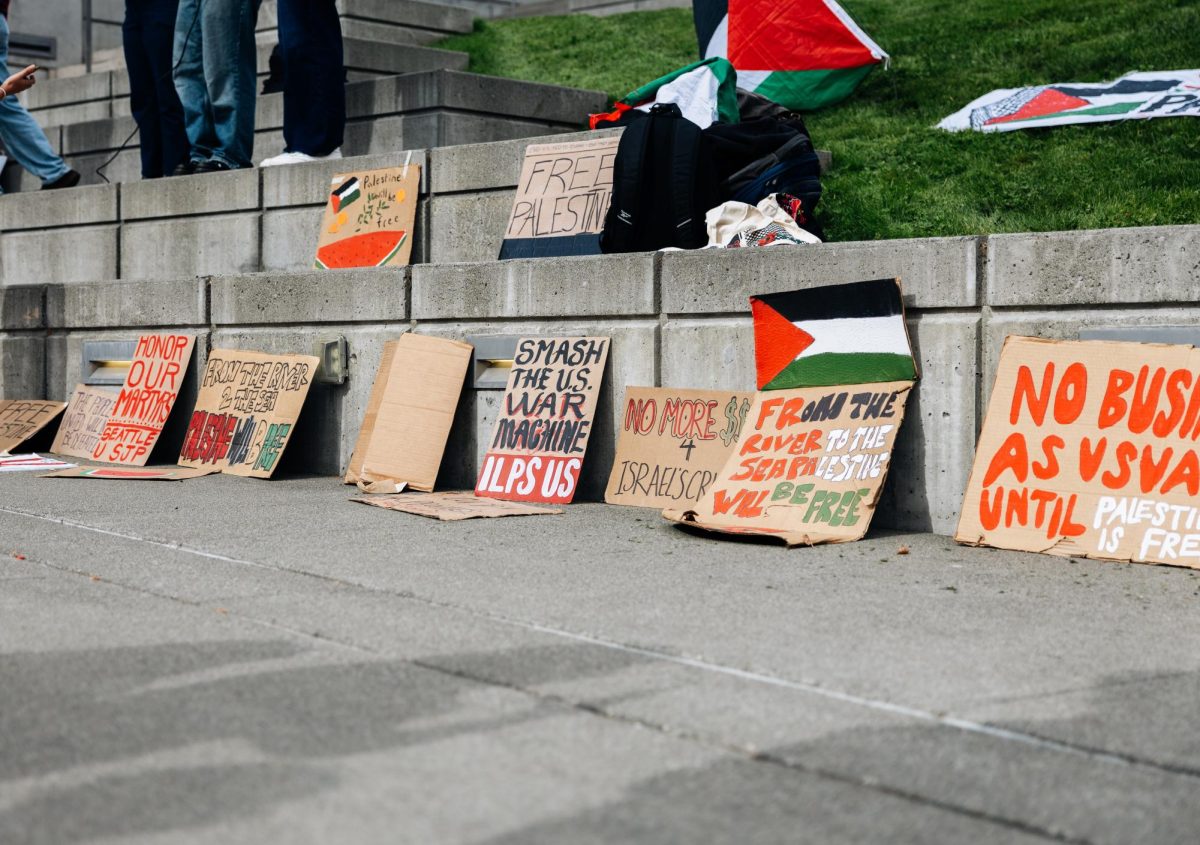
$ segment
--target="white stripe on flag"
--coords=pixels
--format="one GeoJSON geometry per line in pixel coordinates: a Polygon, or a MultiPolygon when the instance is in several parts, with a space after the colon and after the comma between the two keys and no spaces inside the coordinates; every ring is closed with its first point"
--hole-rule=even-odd
{"type": "Polygon", "coordinates": [[[839,318],[824,320],[798,321],[793,324],[814,337],[814,343],[801,353],[796,360],[821,354],[834,353],[892,353],[904,355],[912,355],[903,318],[897,314],[883,317],[839,318]]]}
{"type": "Polygon", "coordinates": [[[728,56],[728,14],[723,17],[713,33],[705,50],[704,59],[720,57],[724,58],[728,56]]]}

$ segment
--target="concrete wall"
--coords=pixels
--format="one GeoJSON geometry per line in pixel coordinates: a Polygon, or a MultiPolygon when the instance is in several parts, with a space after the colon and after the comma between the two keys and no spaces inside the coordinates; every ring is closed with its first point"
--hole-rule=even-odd
{"type": "MultiPolygon", "coordinates": [[[[610,464],[620,393],[628,384],[750,389],[753,384],[753,344],[746,296],[868,278],[902,276],[910,330],[922,373],[901,432],[879,525],[953,532],[998,352],[1007,333],[1072,339],[1085,327],[1195,325],[1200,320],[1200,226],[925,239],[724,252],[694,252],[413,266],[397,270],[240,274],[184,279],[0,287],[0,396],[65,398],[79,377],[82,340],[132,336],[146,328],[188,328],[213,345],[302,352],[319,339],[345,335],[351,348],[350,379],[344,386],[317,388],[302,446],[316,472],[340,473],[349,458],[384,341],[410,329],[453,338],[499,334],[606,334],[613,338],[610,390],[601,402],[601,424],[591,446],[585,494],[598,495],[610,464]]],[[[470,486],[494,416],[500,392],[466,390],[441,481],[444,486],[470,486]]],[[[138,205],[138,214],[170,210],[138,205]]],[[[429,178],[440,178],[435,162],[429,178]]]]}

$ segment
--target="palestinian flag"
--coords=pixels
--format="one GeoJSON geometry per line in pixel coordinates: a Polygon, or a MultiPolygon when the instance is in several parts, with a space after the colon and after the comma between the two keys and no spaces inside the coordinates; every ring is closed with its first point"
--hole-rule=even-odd
{"type": "Polygon", "coordinates": [[[605,121],[617,122],[625,112],[635,109],[648,112],[654,105],[661,103],[673,103],[679,106],[682,115],[703,129],[714,123],[739,123],[739,112],[737,100],[737,75],[730,63],[723,58],[715,57],[694,63],[655,80],[633,91],[616,103],[614,112],[590,115],[590,128],[595,129],[605,121]]]}
{"type": "MultiPolygon", "coordinates": [[[[334,189],[331,194],[331,203],[334,213],[338,212],[352,204],[360,198],[361,194],[359,181],[357,177],[352,177],[334,189]]],[[[334,180],[331,184],[336,185],[338,181],[334,180]]]]}
{"type": "Polygon", "coordinates": [[[757,93],[794,110],[812,110],[837,103],[849,95],[875,65],[885,62],[889,56],[855,23],[841,6],[834,0],[694,0],[694,15],[701,56],[708,57],[724,56],[736,67],[739,87],[757,93]]]}
{"type": "Polygon", "coordinates": [[[917,374],[906,329],[899,285],[894,278],[751,297],[758,389],[763,390],[913,380],[917,374]]]}

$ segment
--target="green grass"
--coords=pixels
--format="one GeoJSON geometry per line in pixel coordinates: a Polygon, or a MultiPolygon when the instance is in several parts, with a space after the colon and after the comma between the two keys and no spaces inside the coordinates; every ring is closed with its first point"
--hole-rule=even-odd
{"type": "MultiPolygon", "coordinates": [[[[832,241],[1169,224],[1200,222],[1200,119],[1188,117],[1027,130],[991,135],[943,132],[932,127],[941,119],[990,89],[1048,83],[1103,81],[1133,70],[1176,70],[1200,66],[1200,0],[843,0],[843,5],[892,57],[891,70],[876,69],[847,102],[806,117],[815,145],[833,151],[835,168],[823,178],[825,193],[818,212],[832,241]]],[[[471,52],[473,72],[605,90],[613,99],[698,57],[690,10],[672,10],[597,18],[573,16],[478,23],[473,33],[448,39],[437,46],[471,52]]]]}

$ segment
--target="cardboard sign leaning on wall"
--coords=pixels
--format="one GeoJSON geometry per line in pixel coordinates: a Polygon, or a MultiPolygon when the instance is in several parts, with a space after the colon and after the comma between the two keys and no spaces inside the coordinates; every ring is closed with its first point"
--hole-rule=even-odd
{"type": "Polygon", "coordinates": [[[118,396],[115,390],[79,384],[71,397],[50,451],[55,454],[88,459],[93,459],[100,444],[100,436],[115,406],[118,396]]]}
{"type": "Polygon", "coordinates": [[[66,403],[40,400],[0,400],[0,453],[8,452],[36,435],[61,414],[66,407],[66,403]]]}
{"type": "Polygon", "coordinates": [[[319,234],[315,265],[319,269],[359,268],[408,265],[411,259],[421,168],[416,163],[399,167],[338,174],[332,179],[319,234]]]}
{"type": "Polygon", "coordinates": [[[1011,336],[1005,340],[955,538],[962,543],[1061,555],[1200,567],[1200,351],[1190,346],[1098,341],[1059,341],[1011,336]]]}

